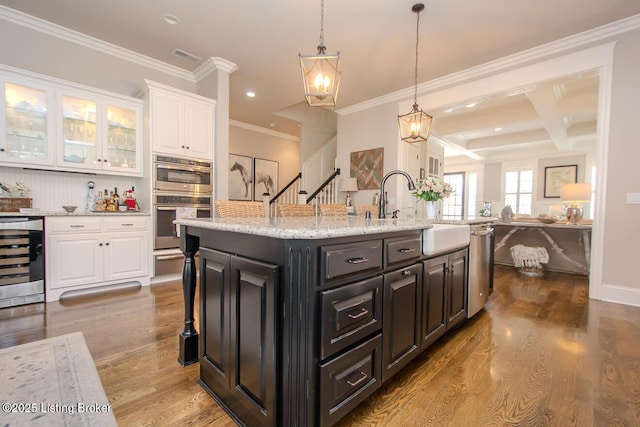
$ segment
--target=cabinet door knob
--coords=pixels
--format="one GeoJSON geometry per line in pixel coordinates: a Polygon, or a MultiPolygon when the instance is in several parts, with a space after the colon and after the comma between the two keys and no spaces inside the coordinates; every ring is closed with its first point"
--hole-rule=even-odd
{"type": "Polygon", "coordinates": [[[104,245],[101,243],[99,243],[100,248],[102,246],[104,245]]]}
{"type": "Polygon", "coordinates": [[[0,148],[0,152],[5,152],[5,149],[4,148],[0,148]]]}
{"type": "Polygon", "coordinates": [[[108,242],[104,245],[109,246],[109,243],[108,242]]]}

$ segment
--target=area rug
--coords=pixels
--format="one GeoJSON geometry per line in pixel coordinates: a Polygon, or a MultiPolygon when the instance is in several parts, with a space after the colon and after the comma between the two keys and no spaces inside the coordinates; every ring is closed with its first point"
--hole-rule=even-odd
{"type": "Polygon", "coordinates": [[[101,383],[93,360],[81,332],[70,334],[7,348],[0,350],[0,403],[2,407],[0,414],[0,425],[8,426],[118,426],[101,383]]]}

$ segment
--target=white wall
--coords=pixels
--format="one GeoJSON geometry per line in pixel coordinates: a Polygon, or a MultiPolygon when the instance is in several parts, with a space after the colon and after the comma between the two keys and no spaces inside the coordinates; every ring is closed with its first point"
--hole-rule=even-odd
{"type": "MultiPolygon", "coordinates": [[[[397,132],[398,124],[397,120],[398,110],[397,104],[390,103],[346,116],[338,118],[337,167],[341,168],[341,177],[350,177],[350,152],[379,148],[384,148],[384,173],[399,168],[398,157],[400,144],[397,132]]],[[[389,198],[389,211],[394,206],[398,185],[402,184],[402,188],[407,189],[405,178],[395,178],[391,178],[386,188],[389,198]]],[[[371,204],[375,192],[381,190],[361,190],[352,195],[353,205],[371,204]]],[[[339,201],[344,201],[345,195],[340,192],[339,201]]]]}
{"type": "Polygon", "coordinates": [[[640,95],[640,29],[621,36],[615,47],[611,103],[608,160],[604,206],[606,213],[604,225],[603,276],[604,287],[602,295],[603,299],[612,300],[640,305],[640,281],[634,267],[640,256],[640,205],[626,204],[626,194],[632,192],[640,192],[640,142],[638,136],[638,102],[640,95]]]}
{"type": "Polygon", "coordinates": [[[278,191],[291,181],[300,171],[300,153],[299,142],[290,136],[280,135],[273,133],[260,132],[259,128],[253,127],[249,129],[232,124],[229,129],[229,153],[270,160],[277,161],[279,166],[278,181],[278,191]]]}

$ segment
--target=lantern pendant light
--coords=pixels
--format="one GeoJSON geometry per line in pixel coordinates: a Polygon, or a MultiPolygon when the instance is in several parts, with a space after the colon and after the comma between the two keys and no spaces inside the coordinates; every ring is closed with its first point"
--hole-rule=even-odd
{"type": "Polygon", "coordinates": [[[414,77],[414,102],[412,110],[406,114],[398,116],[399,127],[402,140],[411,143],[416,143],[422,141],[426,141],[429,135],[432,121],[432,116],[419,109],[417,102],[417,84],[418,62],[419,32],[420,12],[425,9],[423,3],[414,4],[411,10],[417,14],[416,41],[416,55],[414,77]]]}
{"type": "Polygon", "coordinates": [[[341,74],[339,52],[334,55],[326,55],[326,48],[324,45],[324,33],[323,29],[324,19],[324,0],[321,0],[321,23],[319,44],[317,48],[318,51],[316,55],[305,55],[299,54],[299,58],[304,87],[304,95],[309,106],[335,106],[337,98],[341,74]]]}

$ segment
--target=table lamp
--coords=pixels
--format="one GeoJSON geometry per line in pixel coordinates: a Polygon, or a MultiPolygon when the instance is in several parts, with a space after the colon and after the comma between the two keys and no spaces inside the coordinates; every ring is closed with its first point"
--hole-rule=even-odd
{"type": "Polygon", "coordinates": [[[579,224],[583,216],[583,209],[579,202],[586,202],[591,200],[591,185],[586,183],[577,183],[573,184],[566,184],[561,187],[561,201],[571,203],[567,209],[566,213],[569,224],[579,224]]]}
{"type": "Polygon", "coordinates": [[[351,192],[358,191],[358,185],[356,177],[348,177],[350,178],[345,178],[340,181],[340,192],[347,192],[346,200],[345,202],[347,207],[352,207],[351,192]]]}

